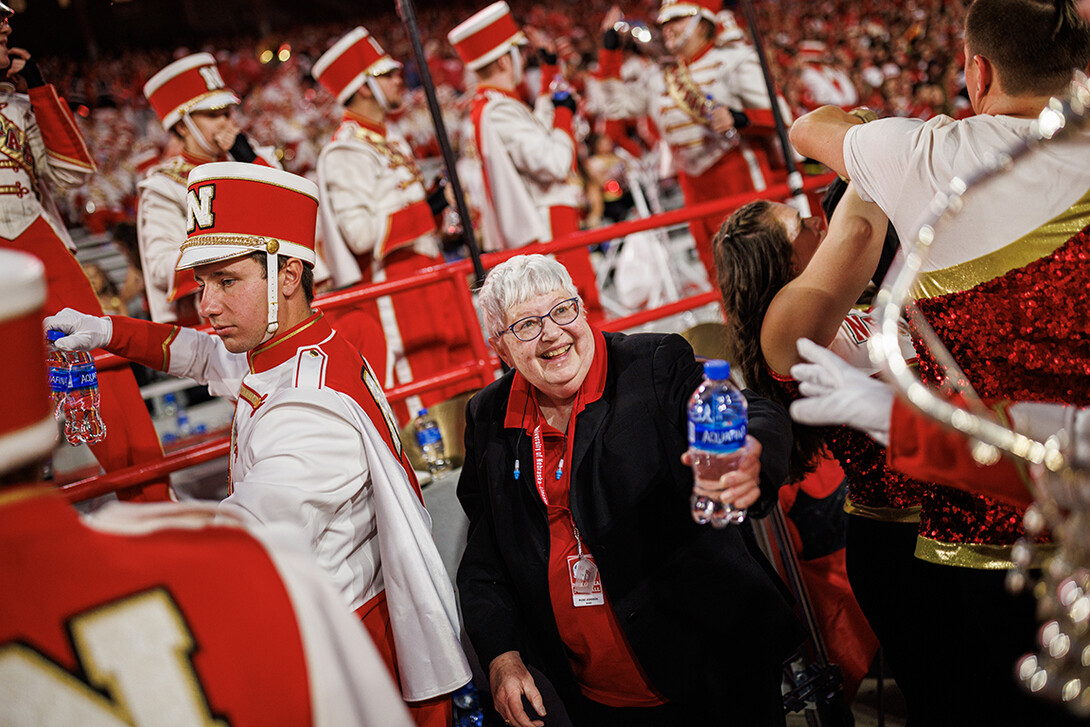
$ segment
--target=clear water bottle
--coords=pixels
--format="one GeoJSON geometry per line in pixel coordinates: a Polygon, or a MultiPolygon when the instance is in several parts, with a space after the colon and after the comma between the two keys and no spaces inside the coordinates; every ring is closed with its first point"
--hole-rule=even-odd
{"type": "Polygon", "coordinates": [[[98,443],[105,437],[106,429],[100,415],[101,402],[96,370],[91,353],[83,351],[67,351],[62,352],[68,363],[70,382],[63,406],[66,421],[65,430],[66,439],[73,445],[98,443]]]}
{"type": "Polygon", "coordinates": [[[687,408],[689,451],[693,459],[694,491],[691,497],[691,514],[696,522],[720,528],[732,523],[741,523],[745,517],[745,510],[738,510],[710,496],[720,489],[719,480],[722,475],[735,469],[744,452],[748,418],[747,411],[748,405],[743,394],[730,380],[730,364],[722,360],[710,360],[704,363],[705,380],[692,395],[687,408]]]}
{"type": "Polygon", "coordinates": [[[62,416],[64,403],[70,385],[69,365],[65,353],[55,347],[54,342],[66,335],[63,331],[55,330],[50,330],[46,332],[49,345],[47,351],[47,363],[50,386],[50,391],[55,418],[59,420],[62,416]]]}
{"type": "Polygon", "coordinates": [[[444,446],[437,422],[428,415],[427,408],[419,410],[414,422],[415,435],[429,472],[434,475],[446,472],[449,468],[449,461],[445,458],[444,446]]]}

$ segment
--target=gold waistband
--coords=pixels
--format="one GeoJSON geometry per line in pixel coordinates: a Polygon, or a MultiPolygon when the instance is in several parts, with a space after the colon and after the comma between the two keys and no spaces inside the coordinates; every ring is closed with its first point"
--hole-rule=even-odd
{"type": "MultiPolygon", "coordinates": [[[[998,545],[978,543],[950,543],[918,536],[915,552],[916,557],[931,563],[986,570],[1001,570],[1013,568],[1011,556],[1012,545],[998,545]]],[[[1038,567],[1056,551],[1056,544],[1037,544],[1034,549],[1034,560],[1031,566],[1038,567]]]]}
{"type": "Polygon", "coordinates": [[[858,504],[847,498],[843,507],[846,513],[882,522],[909,523],[919,523],[921,506],[915,506],[904,508],[876,507],[858,504]]]}

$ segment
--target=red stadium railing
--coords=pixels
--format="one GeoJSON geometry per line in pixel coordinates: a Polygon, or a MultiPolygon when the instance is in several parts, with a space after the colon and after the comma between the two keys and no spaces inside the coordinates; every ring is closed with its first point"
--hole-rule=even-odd
{"type": "MultiPolygon", "coordinates": [[[[389,389],[386,393],[389,401],[398,401],[414,395],[460,383],[467,384],[467,388],[483,387],[492,381],[499,366],[498,359],[491,354],[479,323],[468,280],[474,273],[471,261],[464,260],[427,269],[409,278],[372,284],[318,296],[314,306],[323,309],[337,309],[355,306],[363,301],[427,285],[450,283],[455,293],[457,307],[468,331],[472,358],[441,374],[389,389]]],[[[482,255],[483,266],[488,269],[516,255],[536,252],[553,253],[620,238],[632,233],[671,226],[709,215],[731,211],[757,197],[781,199],[790,195],[788,185],[776,185],[761,192],[736,195],[643,218],[584,231],[547,243],[537,243],[513,250],[482,255]]],[[[170,473],[224,456],[229,452],[228,437],[218,437],[168,453],[160,460],[60,484],[57,488],[73,503],[163,478],[170,473]]],[[[719,301],[719,292],[711,290],[619,318],[611,319],[605,324],[612,330],[624,330],[719,301]]],[[[128,365],[127,360],[101,351],[94,359],[100,369],[128,365]]],[[[829,174],[805,179],[804,190],[812,194],[827,186],[835,176],[829,174]]]]}

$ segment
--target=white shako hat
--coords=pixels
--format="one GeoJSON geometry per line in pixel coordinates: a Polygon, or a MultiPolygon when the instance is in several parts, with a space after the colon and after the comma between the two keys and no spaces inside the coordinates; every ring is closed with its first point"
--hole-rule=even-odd
{"type": "Polygon", "coordinates": [[[804,40],[799,42],[796,48],[796,57],[801,60],[807,62],[819,62],[825,57],[827,50],[826,44],[818,40],[804,40]]]}
{"type": "Polygon", "coordinates": [[[208,53],[197,53],[174,61],[154,75],[144,86],[144,94],[157,114],[165,129],[170,129],[192,111],[219,109],[238,104],[240,99],[224,82],[214,57],[208,53]]]}
{"type": "Polygon", "coordinates": [[[344,104],[367,80],[402,68],[402,64],[389,56],[374,37],[363,26],[357,26],[341,38],[314,63],[311,73],[319,83],[337,98],[339,103],[344,104]]]}
{"type": "Polygon", "coordinates": [[[0,249],[0,338],[12,354],[0,357],[0,381],[4,383],[6,397],[5,416],[0,417],[0,473],[10,472],[49,454],[55,445],[58,429],[52,411],[47,374],[45,337],[42,325],[46,295],[45,269],[41,261],[32,255],[14,250],[0,249]]]}
{"type": "Polygon", "coordinates": [[[503,56],[513,47],[526,44],[526,38],[515,22],[506,1],[500,0],[483,9],[461,23],[449,32],[447,36],[465,65],[472,70],[476,71],[503,56]]]}
{"type": "Polygon", "coordinates": [[[715,24],[717,23],[717,15],[722,8],[722,0],[663,0],[657,19],[658,24],[662,24],[674,19],[697,15],[715,24]]]}
{"type": "Polygon", "coordinates": [[[275,333],[277,326],[278,296],[277,255],[297,258],[313,268],[316,260],[315,239],[318,204],[318,188],[313,182],[292,173],[256,164],[233,162],[214,162],[197,166],[189,173],[187,196],[187,238],[181,245],[181,252],[176,268],[182,270],[260,252],[267,253],[269,317],[269,334],[275,333]]]}

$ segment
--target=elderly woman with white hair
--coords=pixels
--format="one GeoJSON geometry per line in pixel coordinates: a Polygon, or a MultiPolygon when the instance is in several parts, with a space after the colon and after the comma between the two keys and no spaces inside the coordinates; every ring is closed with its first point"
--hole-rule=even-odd
{"type": "MultiPolygon", "coordinates": [[[[556,689],[574,725],[671,725],[722,722],[749,725],[784,725],[781,691],[782,665],[802,640],[802,631],[777,575],[758,549],[748,526],[715,529],[694,523],[688,512],[693,473],[681,460],[687,448],[685,404],[703,375],[689,344],[678,335],[604,333],[590,327],[568,272],[555,259],[523,254],[492,269],[479,294],[491,346],[512,369],[473,398],[467,407],[466,454],[457,493],[471,523],[468,542],[457,576],[466,630],[489,677],[497,710],[510,725],[544,725],[544,704],[527,664],[539,667],[556,689]]],[[[722,477],[723,498],[756,515],[767,513],[785,476],[791,441],[789,420],[781,407],[749,392],[749,451],[739,469],[722,477]]]]}

